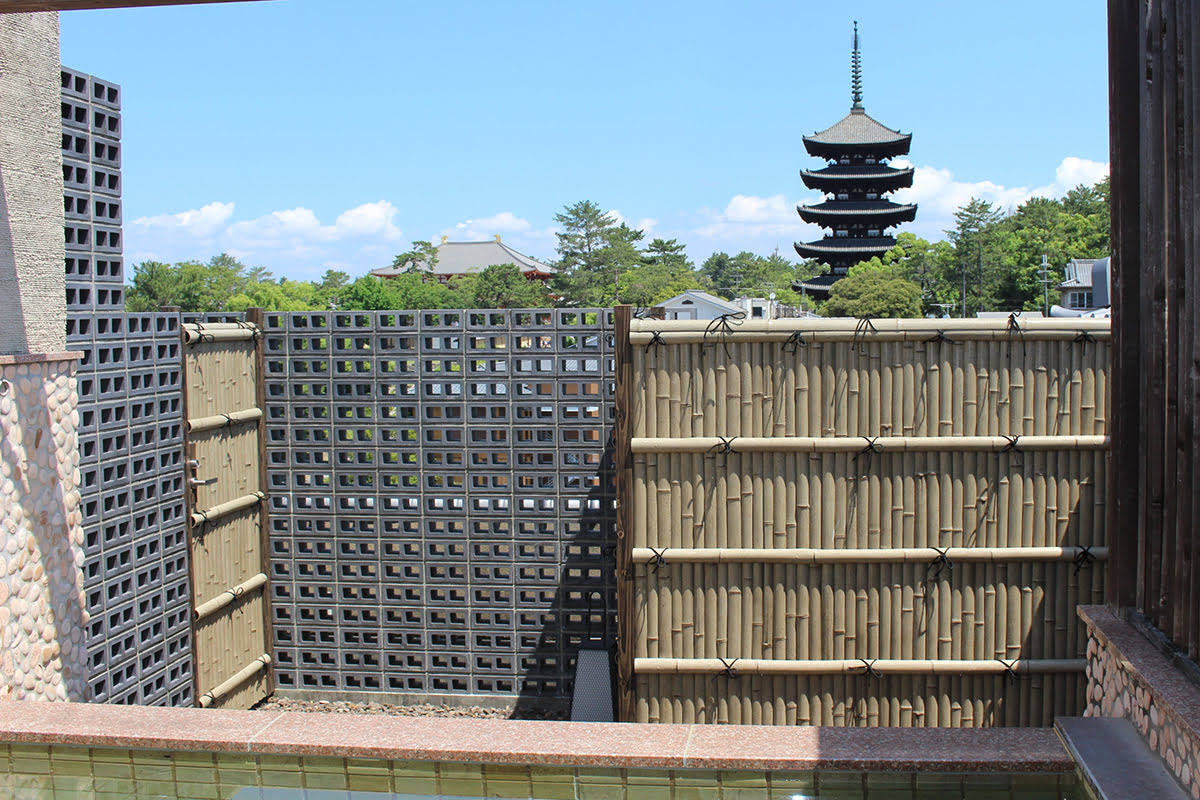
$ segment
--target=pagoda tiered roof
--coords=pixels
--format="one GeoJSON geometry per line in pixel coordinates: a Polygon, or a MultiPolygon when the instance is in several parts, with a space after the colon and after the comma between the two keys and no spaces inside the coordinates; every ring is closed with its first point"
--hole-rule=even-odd
{"type": "Polygon", "coordinates": [[[810,243],[795,243],[794,248],[800,257],[818,260],[836,269],[840,268],[841,274],[833,273],[840,277],[844,277],[844,268],[876,256],[881,257],[897,245],[895,239],[889,236],[876,236],[874,237],[829,237],[810,243]]]}
{"type": "Polygon", "coordinates": [[[847,225],[869,225],[889,227],[915,219],[917,205],[904,205],[895,203],[889,200],[868,200],[856,201],[832,200],[809,206],[797,206],[798,213],[805,222],[813,223],[826,227],[833,227],[840,223],[847,225]]]}
{"type": "Polygon", "coordinates": [[[812,135],[803,137],[806,150],[812,156],[835,160],[845,156],[872,155],[879,159],[908,154],[912,134],[904,134],[886,127],[871,117],[861,107],[852,109],[849,114],[831,127],[812,135]]]}
{"type": "Polygon", "coordinates": [[[904,168],[896,168],[881,164],[870,164],[846,165],[834,164],[818,170],[802,170],[800,174],[805,185],[808,188],[831,193],[843,188],[853,191],[865,191],[873,189],[882,193],[912,186],[914,170],[910,167],[904,168]]]}

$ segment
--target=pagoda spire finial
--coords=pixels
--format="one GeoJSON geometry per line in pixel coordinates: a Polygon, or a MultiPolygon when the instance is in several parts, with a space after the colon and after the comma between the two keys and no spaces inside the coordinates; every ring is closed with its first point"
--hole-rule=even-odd
{"type": "Polygon", "coordinates": [[[862,101],[861,60],[859,46],[859,40],[856,20],[853,25],[852,50],[852,111],[860,111],[864,109],[862,101]]]}

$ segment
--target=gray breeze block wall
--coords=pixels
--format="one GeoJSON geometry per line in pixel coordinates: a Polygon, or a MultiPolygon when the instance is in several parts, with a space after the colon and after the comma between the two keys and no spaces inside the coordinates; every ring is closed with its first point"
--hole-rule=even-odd
{"type": "Polygon", "coordinates": [[[121,224],[120,86],[63,66],[58,71],[61,106],[62,201],[68,348],[83,352],[78,371],[80,484],[84,531],[84,589],[89,620],[86,632],[88,668],[87,699],[97,702],[185,706],[192,704],[191,610],[184,508],[182,373],[178,314],[125,314],[121,224]]]}
{"type": "Polygon", "coordinates": [[[185,475],[183,461],[183,397],[179,314],[70,313],[68,346],[83,353],[78,373],[79,415],[80,487],[85,538],[84,584],[89,621],[87,629],[89,701],[131,704],[187,706],[192,704],[191,598],[188,577],[188,547],[185,523],[185,475]]]}
{"type": "Polygon", "coordinates": [[[62,67],[60,71],[61,93],[61,139],[65,256],[66,301],[68,312],[96,311],[124,311],[124,301],[121,181],[121,140],[120,86],[77,71],[62,67]]]}
{"type": "Polygon", "coordinates": [[[615,634],[614,495],[609,435],[613,413],[611,310],[534,310],[268,313],[266,367],[271,576],[278,689],[300,692],[371,692],[415,696],[443,693],[524,700],[533,705],[570,697],[574,657],[582,640],[615,634]]]}

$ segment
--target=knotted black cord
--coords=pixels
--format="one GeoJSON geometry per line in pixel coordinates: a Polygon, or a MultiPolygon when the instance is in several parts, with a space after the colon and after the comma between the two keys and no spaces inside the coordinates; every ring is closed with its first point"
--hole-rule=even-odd
{"type": "Polygon", "coordinates": [[[1022,359],[1026,354],[1026,342],[1024,338],[1024,331],[1021,327],[1018,320],[1017,312],[1012,312],[1009,316],[1006,330],[1007,342],[1007,349],[1006,356],[1011,359],[1011,350],[1012,338],[1014,333],[1019,336],[1022,346],[1022,359]]]}
{"type": "Polygon", "coordinates": [[[234,421],[229,413],[223,413],[219,415],[224,417],[226,421],[224,426],[226,429],[233,427],[234,421]]]}
{"type": "Polygon", "coordinates": [[[729,679],[735,678],[738,676],[734,666],[739,659],[735,658],[727,662],[724,658],[718,658],[724,669],[715,677],[719,677],[723,676],[729,679]]]}
{"type": "Polygon", "coordinates": [[[1019,681],[1019,677],[1015,670],[1013,664],[1016,662],[1008,662],[1003,659],[997,658],[996,660],[1004,666],[1005,670],[1006,676],[1010,683],[1016,683],[1019,681]]]}
{"type": "Polygon", "coordinates": [[[708,453],[715,453],[725,455],[736,452],[733,447],[733,442],[739,437],[735,436],[727,438],[718,436],[719,442],[713,445],[708,449],[708,453]]]}
{"type": "Polygon", "coordinates": [[[734,333],[730,320],[741,322],[747,315],[742,311],[723,313],[711,320],[706,327],[704,334],[704,346],[710,346],[708,339],[710,335],[716,335],[720,337],[723,349],[727,358],[732,357],[728,342],[728,337],[734,333]]]}
{"type": "Polygon", "coordinates": [[[864,448],[857,453],[854,458],[856,462],[863,455],[867,455],[865,470],[869,472],[871,467],[873,456],[884,452],[883,446],[877,443],[878,437],[872,437],[864,436],[862,437],[866,442],[864,448]]]}
{"type": "Polygon", "coordinates": [[[1092,553],[1090,546],[1081,546],[1074,558],[1074,574],[1078,575],[1082,568],[1089,567],[1097,560],[1096,555],[1092,553]]]}
{"type": "Polygon", "coordinates": [[[954,344],[953,340],[948,336],[944,330],[939,329],[935,335],[926,340],[927,343],[945,343],[954,344]]]}
{"type": "Polygon", "coordinates": [[[861,658],[857,660],[861,662],[863,670],[862,675],[880,679],[883,675],[876,669],[874,665],[878,659],[873,659],[869,661],[867,659],[861,658]]]}
{"type": "Polygon", "coordinates": [[[1021,451],[1018,445],[1020,435],[1009,436],[1002,434],[1000,435],[1008,441],[1002,448],[1000,452],[1005,453],[1010,452],[1015,454],[1014,463],[1017,466],[1023,466],[1023,460],[1020,456],[1021,451]]]}
{"type": "Polygon", "coordinates": [[[651,332],[651,338],[647,346],[647,350],[658,345],[665,345],[666,343],[660,331],[655,330],[651,332]]]}
{"type": "Polygon", "coordinates": [[[868,333],[876,333],[878,332],[872,322],[873,315],[867,314],[858,320],[854,334],[852,338],[852,343],[851,352],[857,351],[860,355],[866,355],[865,341],[868,333]]]}
{"type": "Polygon", "coordinates": [[[801,348],[806,348],[809,344],[803,337],[803,332],[798,330],[792,332],[788,339],[783,344],[783,348],[784,352],[796,353],[801,348]]]}
{"type": "Polygon", "coordinates": [[[1085,330],[1080,330],[1074,341],[1081,344],[1081,352],[1086,352],[1086,347],[1087,343],[1096,341],[1089,331],[1085,330]]]}
{"type": "Polygon", "coordinates": [[[936,579],[941,575],[944,570],[952,572],[954,568],[954,564],[948,555],[949,547],[942,549],[935,547],[931,547],[937,554],[931,562],[930,567],[936,567],[932,577],[936,579]]]}
{"type": "Polygon", "coordinates": [[[667,564],[664,554],[668,548],[663,548],[661,551],[651,547],[653,555],[647,564],[652,566],[651,574],[656,574],[659,568],[667,564]]]}

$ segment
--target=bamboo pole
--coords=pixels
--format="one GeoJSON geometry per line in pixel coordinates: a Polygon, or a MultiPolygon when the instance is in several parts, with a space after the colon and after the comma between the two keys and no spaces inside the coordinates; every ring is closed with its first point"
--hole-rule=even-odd
{"type": "Polygon", "coordinates": [[[218,328],[206,325],[201,327],[183,326],[182,330],[187,345],[195,345],[200,343],[248,341],[255,340],[261,335],[254,327],[233,326],[226,328],[218,328]]]}
{"type": "Polygon", "coordinates": [[[261,408],[253,408],[230,413],[187,420],[188,433],[194,433],[203,432],[233,425],[255,422],[264,417],[261,408]]]}
{"type": "MultiPolygon", "coordinates": [[[[928,564],[944,555],[951,562],[996,562],[1073,561],[1086,550],[1082,546],[1028,546],[1024,547],[954,547],[939,549],[927,547],[871,548],[762,548],[728,547],[658,549],[647,547],[634,547],[632,557],[635,562],[655,563],[660,557],[669,564],[680,563],[718,564],[729,563],[772,563],[814,565],[829,563],[869,564],[911,563],[928,564]]],[[[1102,546],[1086,548],[1091,557],[1098,561],[1107,560],[1109,548],[1102,546]]]]}
{"type": "Polygon", "coordinates": [[[977,660],[921,659],[813,659],[792,661],[768,659],[734,659],[726,657],[713,659],[641,658],[634,661],[634,672],[643,675],[718,675],[732,681],[740,677],[777,675],[798,676],[812,675],[823,676],[866,674],[868,666],[881,676],[902,675],[937,676],[978,675],[1005,675],[1010,672],[1021,674],[1044,673],[1083,673],[1087,665],[1087,659],[1001,659],[977,660]]]}
{"type": "Polygon", "coordinates": [[[693,453],[712,454],[791,452],[860,454],[871,448],[876,456],[888,452],[908,453],[917,452],[970,453],[1041,452],[1059,450],[1106,450],[1109,445],[1108,437],[1073,435],[1041,436],[972,436],[875,437],[855,436],[817,437],[725,437],[715,435],[689,438],[641,437],[632,439],[633,453],[693,453]]]}
{"type": "Polygon", "coordinates": [[[260,490],[239,498],[198,511],[194,511],[191,515],[191,521],[193,528],[211,522],[216,519],[254,507],[266,499],[266,494],[260,490]]]}
{"type": "Polygon", "coordinates": [[[262,588],[267,582],[267,575],[263,573],[258,573],[240,584],[224,591],[217,596],[203,603],[197,604],[193,612],[195,620],[200,620],[231,604],[237,599],[249,593],[262,588]]]}

